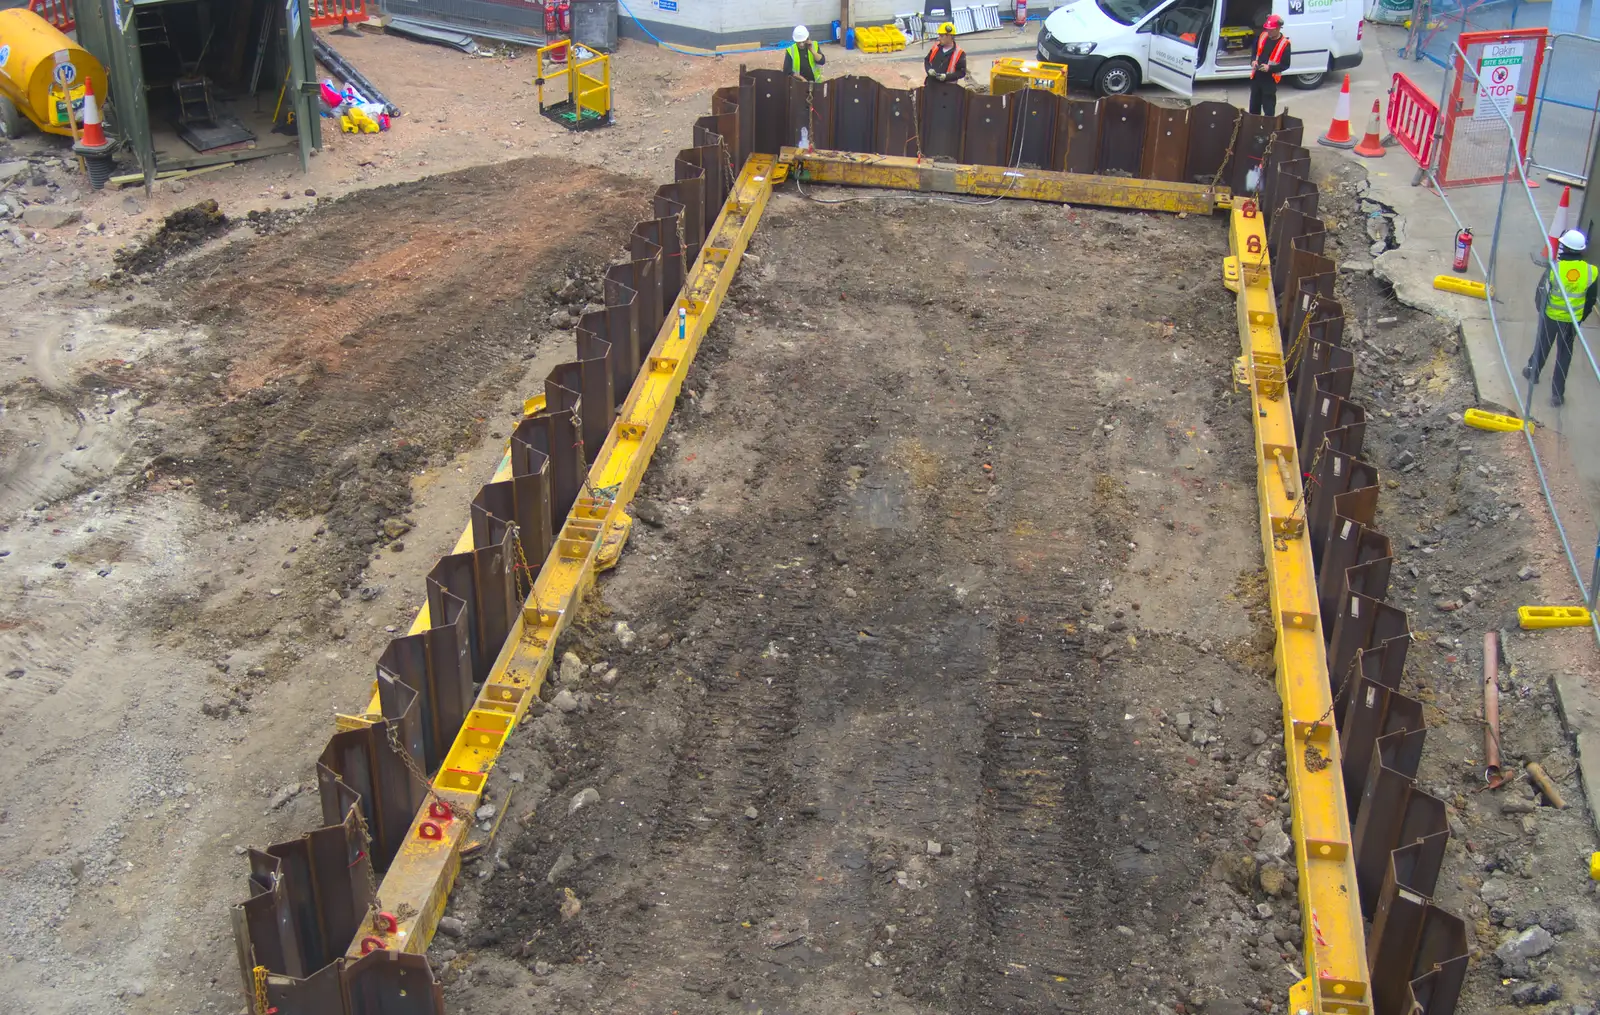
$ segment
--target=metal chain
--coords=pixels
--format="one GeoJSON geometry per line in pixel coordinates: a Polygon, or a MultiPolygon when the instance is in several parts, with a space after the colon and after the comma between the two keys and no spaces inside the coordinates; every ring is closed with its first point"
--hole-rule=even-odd
{"type": "Polygon", "coordinates": [[[920,137],[920,118],[917,106],[917,89],[912,88],[910,92],[913,131],[915,131],[911,137],[916,149],[918,162],[923,161],[924,157],[920,137]]]}
{"type": "Polygon", "coordinates": [[[1219,186],[1232,159],[1244,114],[1242,113],[1235,118],[1232,134],[1228,143],[1222,160],[1217,170],[1212,176],[1211,184],[1214,199],[1215,189],[1219,186]]]}
{"type": "Polygon", "coordinates": [[[516,583],[515,587],[518,600],[525,602],[528,596],[532,594],[534,583],[534,572],[526,559],[519,529],[514,537],[514,542],[517,560],[514,569],[516,576],[516,583]],[[527,592],[523,591],[524,581],[527,586],[527,592]]]}
{"type": "Polygon", "coordinates": [[[1287,379],[1291,365],[1298,363],[1299,357],[1303,354],[1312,318],[1320,308],[1320,296],[1313,295],[1310,303],[1304,314],[1301,325],[1285,357],[1285,375],[1287,379]]]}
{"type": "Polygon", "coordinates": [[[268,968],[262,965],[257,965],[252,969],[254,992],[254,1015],[266,1015],[274,1010],[270,1005],[267,992],[267,986],[268,968]]]}
{"type": "Polygon", "coordinates": [[[1303,522],[1307,518],[1309,502],[1314,491],[1318,488],[1319,484],[1315,477],[1325,449],[1330,445],[1325,438],[1319,445],[1310,467],[1304,475],[1304,489],[1291,517],[1297,518],[1303,522]]]}

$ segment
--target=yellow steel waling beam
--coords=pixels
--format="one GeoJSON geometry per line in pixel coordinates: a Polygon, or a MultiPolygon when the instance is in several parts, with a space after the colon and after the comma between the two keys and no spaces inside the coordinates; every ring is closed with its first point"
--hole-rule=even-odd
{"type": "Polygon", "coordinates": [[[1284,353],[1268,261],[1265,224],[1253,202],[1244,201],[1230,213],[1230,256],[1223,271],[1226,283],[1238,293],[1237,310],[1242,352],[1234,376],[1249,386],[1255,425],[1260,521],[1276,636],[1277,687],[1284,715],[1287,781],[1292,808],[1307,977],[1290,989],[1288,1012],[1321,1015],[1370,1015],[1372,1002],[1362,920],[1324,644],[1292,416],[1285,383],[1284,353]]]}
{"type": "Polygon", "coordinates": [[[925,159],[832,151],[783,148],[779,158],[801,182],[819,183],[1005,198],[1163,212],[1209,214],[1232,205],[1231,191],[1227,187],[1026,169],[935,162],[925,159]]]}
{"type": "Polygon", "coordinates": [[[776,159],[756,154],[747,161],[645,363],[589,473],[588,490],[616,490],[608,499],[584,493],[573,507],[537,577],[534,588],[432,785],[437,800],[421,810],[378,890],[382,908],[400,918],[393,933],[367,925],[360,930],[347,953],[353,958],[362,954],[363,944],[421,954],[430,942],[460,864],[460,850],[489,773],[507,739],[534,700],[551,665],[557,639],[570,622],[583,594],[591,587],[604,533],[619,524],[661,437],[692,360],[723,299],[770,196],[776,159]]]}

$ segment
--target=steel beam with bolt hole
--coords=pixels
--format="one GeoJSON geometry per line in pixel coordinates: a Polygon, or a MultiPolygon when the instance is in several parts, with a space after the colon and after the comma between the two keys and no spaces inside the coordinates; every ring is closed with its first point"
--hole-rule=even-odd
{"type": "MultiPolygon", "coordinates": [[[[772,192],[775,158],[756,154],[746,162],[694,265],[685,287],[661,328],[646,361],[590,471],[588,483],[565,522],[506,641],[452,747],[432,780],[433,797],[417,815],[378,890],[385,909],[398,917],[393,925],[362,927],[347,953],[352,959],[377,948],[422,954],[428,948],[460,866],[462,849],[486,781],[507,738],[527,712],[553,662],[556,643],[574,615],[582,596],[591,588],[607,534],[627,525],[625,509],[634,495],[664,430],[698,347],[719,308],[772,192]]],[[[366,717],[345,717],[347,722],[362,722],[366,717]]]]}
{"type": "Polygon", "coordinates": [[[960,164],[907,157],[785,147],[778,159],[799,182],[883,188],[933,193],[955,194],[1175,213],[1211,214],[1232,204],[1232,194],[1229,187],[1114,176],[1090,175],[1032,169],[960,164]]]}
{"type": "Polygon", "coordinates": [[[1284,353],[1268,256],[1266,223],[1254,201],[1240,201],[1230,214],[1230,255],[1225,262],[1224,282],[1235,293],[1242,354],[1235,364],[1235,380],[1249,387],[1255,431],[1260,521],[1276,641],[1277,690],[1282,703],[1288,791],[1292,807],[1294,847],[1298,866],[1306,978],[1290,987],[1288,1009],[1291,1015],[1372,1015],[1372,994],[1341,762],[1311,548],[1305,520],[1305,499],[1284,369],[1284,353]]]}

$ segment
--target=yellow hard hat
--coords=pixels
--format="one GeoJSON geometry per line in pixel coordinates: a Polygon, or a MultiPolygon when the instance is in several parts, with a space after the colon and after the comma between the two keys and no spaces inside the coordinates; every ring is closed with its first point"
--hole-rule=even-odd
{"type": "Polygon", "coordinates": [[[953,23],[946,22],[941,24],[938,30],[938,34],[943,35],[956,35],[956,29],[953,23]]]}

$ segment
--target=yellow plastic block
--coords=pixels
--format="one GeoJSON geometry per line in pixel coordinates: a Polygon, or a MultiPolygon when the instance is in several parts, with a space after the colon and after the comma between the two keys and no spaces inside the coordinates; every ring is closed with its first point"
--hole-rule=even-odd
{"type": "Polygon", "coordinates": [[[1589,611],[1585,607],[1567,606],[1523,606],[1518,609],[1520,628],[1530,630],[1585,626],[1591,622],[1589,611]]]}
{"type": "Polygon", "coordinates": [[[1515,432],[1526,428],[1531,432],[1534,428],[1534,424],[1514,416],[1489,412],[1473,408],[1465,410],[1463,421],[1466,425],[1483,430],[1499,432],[1515,432]]]}
{"type": "Polygon", "coordinates": [[[1437,275],[1434,280],[1434,288],[1442,291],[1451,292],[1479,299],[1487,299],[1487,286],[1482,282],[1460,278],[1450,275],[1437,275]]]}
{"type": "Polygon", "coordinates": [[[1592,880],[1600,881],[1600,852],[1595,852],[1591,854],[1589,865],[1589,872],[1592,880]]]}

